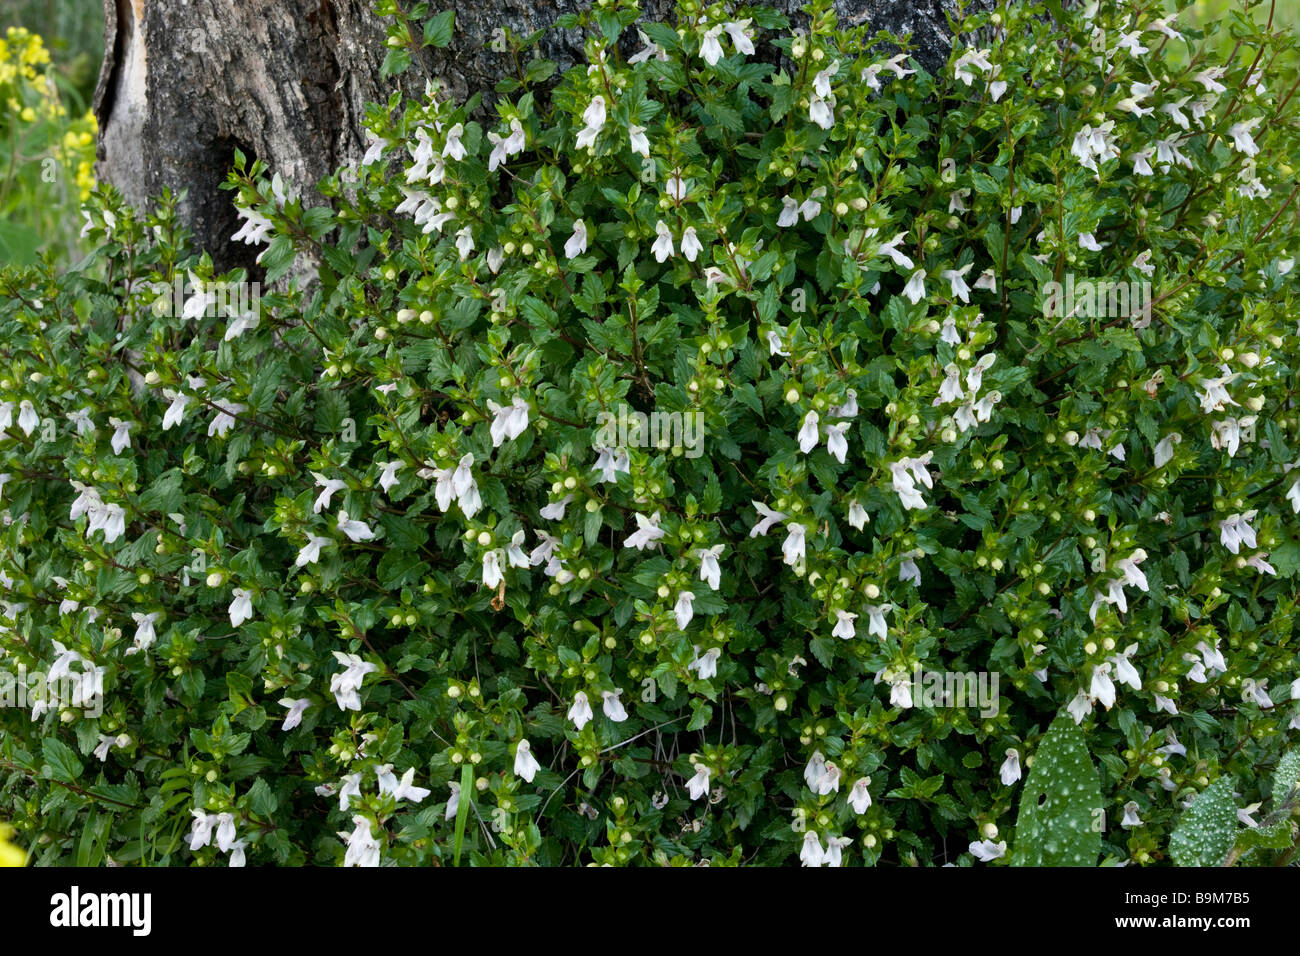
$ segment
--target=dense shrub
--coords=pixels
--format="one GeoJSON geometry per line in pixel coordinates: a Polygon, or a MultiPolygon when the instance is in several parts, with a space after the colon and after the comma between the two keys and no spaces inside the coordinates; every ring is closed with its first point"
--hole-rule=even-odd
{"type": "MultiPolygon", "coordinates": [[[[103,187],[87,206],[95,259],[65,274],[8,271],[0,304],[3,663],[73,679],[81,701],[1,711],[3,805],[39,861],[190,863],[735,863],[1210,862],[1268,862],[1290,852],[1298,666],[1293,628],[1300,546],[1294,248],[1295,85],[1274,81],[1294,42],[1238,17],[1234,57],[1216,63],[1208,41],[1141,5],[1013,6],[962,21],[948,66],[936,77],[815,0],[804,33],[770,10],[681,4],[676,27],[639,23],[634,3],[610,0],[560,24],[584,32],[589,61],[561,77],[510,36],[521,66],[493,110],[449,101],[434,78],[424,98],[374,107],[366,163],[321,185],[327,204],[290,195],[263,164],[240,158],[229,183],[263,270],[261,297],[239,301],[247,273],[216,275],[175,222],[170,196],[144,215],[103,187]],[[685,427],[653,445],[618,431],[636,413],[685,427]],[[959,702],[933,690],[965,674],[990,695],[959,702]],[[1124,284],[1094,302],[1079,295],[1088,280],[1124,284]]],[[[384,0],[394,73],[453,36],[451,18],[384,0]]]]}

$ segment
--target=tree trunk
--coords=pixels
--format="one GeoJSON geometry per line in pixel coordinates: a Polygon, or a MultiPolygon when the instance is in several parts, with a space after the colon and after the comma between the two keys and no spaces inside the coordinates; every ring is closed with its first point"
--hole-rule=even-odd
{"type": "MultiPolygon", "coordinates": [[[[119,188],[130,203],[140,208],[167,187],[188,192],[179,214],[220,268],[250,264],[253,251],[229,240],[238,227],[229,192],[220,190],[236,149],[268,162],[290,187],[308,198],[318,180],[343,164],[358,162],[366,149],[361,124],[366,103],[386,100],[398,82],[379,78],[386,49],[384,25],[366,0],[106,0],[106,53],[94,102],[100,126],[98,175],[119,188]]],[[[426,66],[461,100],[477,90],[489,96],[496,81],[514,68],[508,56],[490,49],[496,29],[504,26],[520,36],[549,25],[560,15],[583,8],[574,0],[483,0],[456,9],[456,35],[447,50],[426,49],[426,66]]],[[[917,59],[932,70],[945,59],[948,43],[946,16],[955,0],[836,0],[841,19],[914,36],[917,59]]],[[[550,31],[538,51],[564,69],[584,55],[577,34],[550,31]]],[[[642,0],[646,20],[669,20],[675,5],[673,0],[642,0]]],[[[410,94],[423,86],[420,70],[407,73],[410,94]]],[[[802,0],[775,0],[773,5],[795,14],[802,0]]]]}

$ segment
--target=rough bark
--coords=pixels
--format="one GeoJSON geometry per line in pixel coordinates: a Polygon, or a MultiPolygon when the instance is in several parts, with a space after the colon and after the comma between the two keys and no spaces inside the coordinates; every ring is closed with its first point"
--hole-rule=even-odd
{"type": "MultiPolygon", "coordinates": [[[[361,126],[365,103],[385,100],[398,82],[380,80],[385,28],[367,0],[106,0],[106,54],[94,101],[100,127],[98,172],[139,208],[167,187],[188,192],[179,214],[221,268],[248,263],[250,251],[228,239],[238,228],[229,193],[220,189],[236,149],[270,163],[290,187],[308,197],[317,181],[343,164],[358,161],[365,150],[361,126]]],[[[507,27],[520,35],[551,25],[558,16],[582,8],[575,0],[480,0],[456,9],[456,35],[449,49],[427,51],[426,66],[461,99],[478,90],[486,94],[514,65],[490,47],[496,28],[507,27]]],[[[946,56],[948,41],[946,18],[955,0],[836,0],[842,18],[915,38],[917,59],[931,69],[946,56]]],[[[565,69],[583,55],[580,37],[552,29],[538,51],[565,69]]],[[[670,20],[674,0],[643,0],[642,11],[647,20],[670,20]]],[[[773,5],[795,14],[802,0],[774,0],[773,5]]],[[[423,85],[412,70],[407,83],[423,85]]]]}

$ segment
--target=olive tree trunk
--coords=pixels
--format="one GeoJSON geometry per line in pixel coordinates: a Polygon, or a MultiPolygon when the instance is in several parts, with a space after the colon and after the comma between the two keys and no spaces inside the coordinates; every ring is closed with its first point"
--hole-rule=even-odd
{"type": "MultiPolygon", "coordinates": [[[[229,240],[238,227],[229,192],[220,190],[236,148],[266,162],[305,198],[318,180],[343,164],[358,162],[366,149],[361,124],[366,103],[386,100],[398,81],[380,79],[380,65],[386,52],[384,26],[368,0],[106,0],[106,53],[94,101],[100,125],[97,172],[139,208],[167,187],[188,192],[179,214],[220,268],[249,263],[252,252],[229,240]]],[[[513,67],[506,54],[492,51],[491,41],[502,26],[520,35],[551,25],[558,16],[583,8],[574,0],[481,0],[455,7],[455,37],[446,50],[427,49],[425,67],[461,98],[477,90],[490,97],[493,85],[513,67]]],[[[948,47],[947,18],[955,0],[836,0],[842,18],[914,37],[917,58],[930,69],[943,61],[948,47]]],[[[552,30],[542,42],[539,53],[566,68],[583,55],[580,37],[552,30]]],[[[643,0],[642,11],[648,20],[670,20],[673,0],[643,0]]],[[[773,5],[795,14],[802,0],[773,0],[773,5]]],[[[411,71],[406,82],[423,84],[422,71],[411,71]]]]}

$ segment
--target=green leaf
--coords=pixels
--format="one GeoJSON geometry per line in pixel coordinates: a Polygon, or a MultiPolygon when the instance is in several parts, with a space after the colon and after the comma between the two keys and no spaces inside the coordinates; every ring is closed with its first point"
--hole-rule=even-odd
{"type": "Polygon", "coordinates": [[[458,805],[454,833],[454,865],[459,867],[464,839],[465,828],[473,795],[473,768],[467,762],[462,769],[458,805]]]}
{"type": "Polygon", "coordinates": [[[1182,813],[1170,840],[1170,853],[1177,866],[1219,866],[1235,843],[1238,824],[1232,793],[1232,779],[1222,776],[1200,794],[1188,809],[1182,813]]]}
{"type": "Polygon", "coordinates": [[[47,737],[42,740],[42,752],[46,765],[50,768],[53,778],[61,782],[70,783],[77,781],[83,772],[83,766],[71,747],[54,737],[47,737]]]}
{"type": "Polygon", "coordinates": [[[445,10],[424,23],[424,46],[431,46],[441,48],[448,46],[452,38],[454,27],[454,10],[445,10]]]}
{"type": "Polygon", "coordinates": [[[1300,748],[1293,748],[1282,757],[1274,773],[1272,794],[1275,811],[1278,803],[1287,801],[1300,782],[1300,748]]]}
{"type": "Polygon", "coordinates": [[[1022,795],[1016,827],[1012,866],[1096,866],[1101,852],[1102,799],[1099,780],[1082,731],[1066,713],[1055,718],[1036,754],[1022,795]]]}

